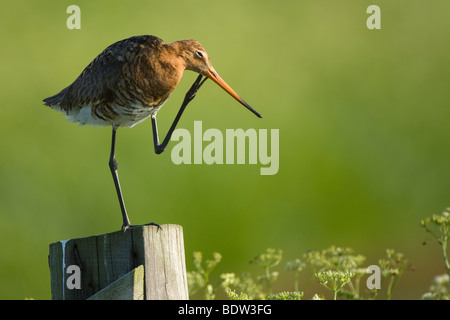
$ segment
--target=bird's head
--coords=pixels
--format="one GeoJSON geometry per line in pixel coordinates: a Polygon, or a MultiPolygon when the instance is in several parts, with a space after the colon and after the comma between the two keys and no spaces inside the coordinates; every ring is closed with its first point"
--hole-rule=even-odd
{"type": "Polygon", "coordinates": [[[242,99],[218,74],[213,67],[206,51],[203,47],[198,41],[194,40],[183,40],[177,42],[180,47],[180,54],[184,59],[186,63],[186,69],[196,72],[205,76],[212,80],[239,102],[261,119],[263,117],[242,99]]]}

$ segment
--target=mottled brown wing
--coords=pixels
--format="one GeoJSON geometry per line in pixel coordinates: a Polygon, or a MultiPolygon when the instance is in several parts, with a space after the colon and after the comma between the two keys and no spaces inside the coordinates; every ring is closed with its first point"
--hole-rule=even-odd
{"type": "Polygon", "coordinates": [[[49,106],[59,105],[62,110],[69,111],[75,108],[79,108],[87,104],[103,102],[110,102],[114,101],[118,83],[122,80],[123,74],[123,66],[127,63],[133,63],[133,61],[129,61],[129,57],[135,57],[138,50],[151,50],[152,47],[162,44],[162,40],[156,37],[147,35],[145,36],[137,36],[116,42],[108,47],[93,60],[73,83],[54,96],[44,99],[45,104],[49,106]]]}

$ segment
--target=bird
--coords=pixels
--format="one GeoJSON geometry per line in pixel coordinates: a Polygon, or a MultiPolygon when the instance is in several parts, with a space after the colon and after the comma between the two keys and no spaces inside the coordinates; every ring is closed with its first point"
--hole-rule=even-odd
{"type": "MultiPolygon", "coordinates": [[[[197,92],[207,79],[212,80],[242,105],[258,117],[263,117],[241,98],[219,75],[212,66],[210,58],[203,46],[196,40],[183,40],[166,43],[160,38],[150,35],[139,35],[130,37],[116,42],[110,45],[94,58],[74,81],[55,95],[43,99],[44,104],[66,115],[67,119],[80,125],[105,126],[112,126],[111,150],[108,163],[113,179],[122,215],[122,230],[125,231],[133,227],[128,216],[124,201],[118,176],[118,164],[115,158],[116,135],[118,128],[123,127],[131,128],[151,117],[154,148],[155,154],[160,154],[165,150],[176,127],[185,109],[195,96],[197,92]],[[158,112],[170,96],[180,81],[185,70],[193,71],[199,74],[186,94],[179,110],[162,142],[160,143],[157,126],[156,116],[158,112]]],[[[148,225],[160,226],[153,222],[148,225]]]]}

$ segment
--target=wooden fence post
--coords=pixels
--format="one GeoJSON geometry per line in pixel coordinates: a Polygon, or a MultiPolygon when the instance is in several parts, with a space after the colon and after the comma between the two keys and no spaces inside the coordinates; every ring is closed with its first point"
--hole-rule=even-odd
{"type": "Polygon", "coordinates": [[[83,238],[74,239],[52,243],[49,247],[49,261],[52,299],[57,300],[104,299],[132,299],[165,300],[173,299],[180,300],[188,300],[188,294],[182,226],[168,224],[161,226],[162,230],[154,226],[144,226],[134,227],[125,232],[121,231],[83,238]]]}

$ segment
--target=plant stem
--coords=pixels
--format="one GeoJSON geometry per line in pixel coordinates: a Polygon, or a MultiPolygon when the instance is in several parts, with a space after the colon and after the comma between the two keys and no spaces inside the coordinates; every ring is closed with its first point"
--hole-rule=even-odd
{"type": "Polygon", "coordinates": [[[391,276],[387,290],[386,295],[386,299],[389,300],[391,299],[392,291],[392,287],[394,279],[394,276],[391,276]]]}
{"type": "Polygon", "coordinates": [[[297,293],[298,292],[298,288],[299,274],[300,273],[296,272],[294,274],[294,289],[297,293]]]}
{"type": "Polygon", "coordinates": [[[269,271],[269,267],[265,267],[265,273],[267,285],[267,294],[268,296],[272,295],[271,280],[270,272],[269,271]]]}
{"type": "Polygon", "coordinates": [[[334,295],[334,300],[337,300],[337,293],[340,289],[341,287],[338,286],[338,280],[334,279],[336,280],[333,280],[332,291],[333,289],[334,295]]]}
{"type": "Polygon", "coordinates": [[[348,285],[350,290],[353,295],[354,300],[355,299],[359,299],[359,279],[358,277],[355,281],[355,287],[352,282],[353,281],[348,282],[348,285]]]}

